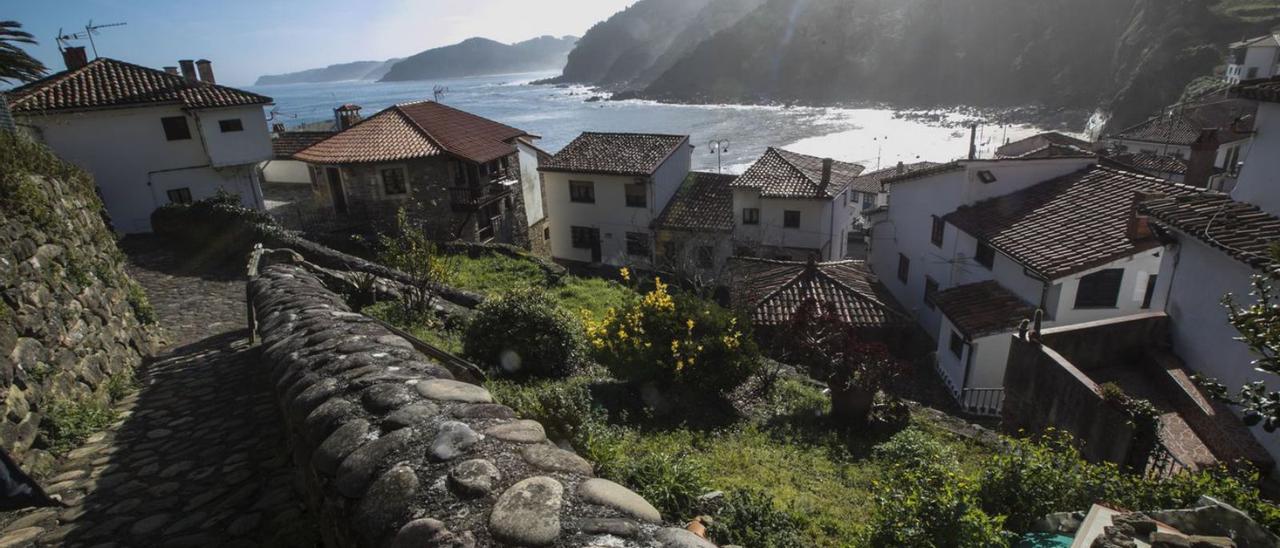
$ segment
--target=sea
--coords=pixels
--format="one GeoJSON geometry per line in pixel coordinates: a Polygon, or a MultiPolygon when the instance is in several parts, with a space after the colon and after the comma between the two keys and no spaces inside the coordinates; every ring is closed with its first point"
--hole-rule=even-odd
{"type": "Polygon", "coordinates": [[[978,115],[963,111],[901,111],[886,107],[864,108],[743,105],[729,104],[670,104],[644,100],[606,100],[610,94],[585,86],[534,85],[530,82],[551,77],[556,73],[527,73],[424,81],[379,83],[367,81],[251,86],[245,88],[274,98],[271,119],[291,127],[331,120],[333,107],[350,102],[361,106],[365,116],[395,104],[436,98],[448,105],[522,129],[541,137],[537,145],[553,154],[583,131],[670,133],[690,135],[695,148],[694,169],[741,173],[770,146],[805,154],[858,163],[872,170],[902,162],[932,161],[943,162],[968,156],[971,124],[978,124],[977,142],[979,157],[989,157],[1000,144],[1038,133],[1042,129],[1028,124],[989,125],[978,115]]]}

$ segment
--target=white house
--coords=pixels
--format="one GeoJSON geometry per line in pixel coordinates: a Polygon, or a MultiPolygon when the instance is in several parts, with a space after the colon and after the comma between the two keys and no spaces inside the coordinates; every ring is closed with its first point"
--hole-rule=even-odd
{"type": "Polygon", "coordinates": [[[651,265],[655,263],[652,224],[675,194],[690,171],[692,147],[686,135],[587,132],[582,134],[539,167],[543,176],[552,255],[556,259],[588,263],[602,263],[617,266],[634,264],[651,265]]]}
{"type": "Polygon", "coordinates": [[[1155,284],[1165,247],[1134,214],[1137,199],[1154,194],[1189,194],[1192,190],[1137,173],[1099,165],[1089,157],[1048,158],[961,161],[886,180],[892,195],[887,213],[872,229],[872,266],[885,285],[931,336],[936,336],[939,373],[955,395],[967,406],[984,392],[1001,389],[1011,333],[1038,308],[1044,311],[1045,325],[1062,325],[1115,317],[1164,306],[1155,284]]]}
{"type": "Polygon", "coordinates": [[[862,204],[852,202],[849,188],[865,168],[860,165],[805,155],[770,147],[760,158],[730,185],[733,190],[734,233],[735,255],[760,257],[782,260],[806,260],[810,258],[826,261],[843,260],[848,248],[848,237],[854,217],[862,208],[862,204]]]}
{"type": "Polygon", "coordinates": [[[889,195],[888,190],[883,183],[888,178],[904,175],[923,169],[935,167],[940,164],[934,162],[923,161],[918,163],[906,164],[900,162],[895,166],[863,174],[855,178],[849,187],[848,202],[854,210],[852,225],[856,230],[864,230],[869,227],[868,213],[878,208],[888,206],[889,202],[889,195]]]}
{"type": "MultiPolygon", "coordinates": [[[[1246,383],[1263,380],[1274,386],[1274,377],[1258,372],[1251,363],[1256,358],[1246,345],[1234,339],[1240,335],[1228,322],[1227,310],[1220,301],[1225,294],[1234,295],[1242,305],[1251,303],[1251,277],[1269,265],[1271,247],[1280,242],[1280,78],[1236,88],[1236,95],[1259,102],[1257,133],[1254,144],[1257,153],[1250,156],[1231,195],[1217,193],[1172,197],[1143,203],[1140,209],[1176,238],[1177,245],[1162,264],[1160,279],[1169,281],[1159,289],[1168,293],[1166,309],[1172,320],[1172,340],[1175,351],[1189,368],[1221,382],[1235,390],[1246,383]]],[[[1280,458],[1280,436],[1255,426],[1251,432],[1273,457],[1280,458]]]]}
{"type": "Polygon", "coordinates": [[[1224,77],[1228,83],[1237,84],[1245,80],[1263,79],[1272,77],[1280,74],[1280,32],[1273,32],[1265,35],[1231,44],[1226,71],[1224,77]]]}
{"type": "Polygon", "coordinates": [[[107,58],[86,62],[83,48],[66,48],[67,70],[10,91],[10,108],[18,125],[52,148],[58,155],[92,173],[116,230],[125,233],[150,232],[150,213],[164,204],[202,199],[222,190],[238,194],[246,207],[263,207],[257,165],[273,155],[262,106],[272,103],[272,98],[215,84],[209,61],[180,61],[182,72],[157,70],[107,58]],[[202,79],[195,76],[198,65],[202,79]]]}
{"type": "Polygon", "coordinates": [[[1238,170],[1252,148],[1249,144],[1253,133],[1256,106],[1251,102],[1233,98],[1217,98],[1206,101],[1180,105],[1103,138],[1108,150],[1107,156],[1122,158],[1141,157],[1131,163],[1133,167],[1157,176],[1162,171],[1178,171],[1158,167],[1149,157],[1156,156],[1171,157],[1187,164],[1180,176],[1189,185],[1218,190],[1229,190],[1234,184],[1238,170]]]}

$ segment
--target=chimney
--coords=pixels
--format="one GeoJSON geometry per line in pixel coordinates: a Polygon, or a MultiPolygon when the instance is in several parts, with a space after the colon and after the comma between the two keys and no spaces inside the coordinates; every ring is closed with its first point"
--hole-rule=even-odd
{"type": "Polygon", "coordinates": [[[173,75],[179,75],[178,67],[174,66],[165,66],[163,68],[166,73],[173,75]]]}
{"type": "Polygon", "coordinates": [[[286,132],[286,128],[284,123],[276,122],[272,124],[271,129],[272,133],[279,134],[286,132]]]}
{"type": "Polygon", "coordinates": [[[216,84],[211,61],[204,59],[200,59],[195,62],[200,81],[211,84],[216,84]]]}
{"type": "Polygon", "coordinates": [[[85,47],[81,46],[75,47],[67,47],[62,50],[63,59],[67,69],[74,70],[85,66],[88,62],[85,47]]]}
{"type": "Polygon", "coordinates": [[[1187,170],[1183,182],[1188,185],[1199,188],[1208,188],[1209,180],[1214,174],[1218,148],[1220,144],[1217,135],[1217,129],[1202,129],[1200,135],[1190,146],[1191,150],[1187,170]]]}
{"type": "Polygon", "coordinates": [[[977,158],[977,139],[976,135],[978,126],[976,124],[972,124],[970,129],[971,129],[970,141],[968,157],[969,160],[973,160],[977,158]]]}
{"type": "Polygon", "coordinates": [[[822,161],[822,177],[820,187],[825,188],[830,184],[833,164],[834,160],[830,158],[824,158],[822,161]]]}
{"type": "Polygon", "coordinates": [[[896,169],[896,173],[897,175],[901,175],[905,173],[905,166],[903,162],[899,161],[897,164],[896,169]]]}
{"type": "Polygon", "coordinates": [[[360,105],[350,104],[344,104],[334,109],[335,123],[335,128],[338,132],[349,128],[359,122],[361,118],[359,113],[361,109],[360,105]]]}
{"type": "Polygon", "coordinates": [[[192,82],[197,81],[197,77],[193,60],[179,60],[179,64],[182,76],[187,80],[192,82]]]}
{"type": "Polygon", "coordinates": [[[1126,237],[1131,240],[1138,241],[1149,239],[1154,237],[1148,216],[1140,213],[1138,206],[1143,202],[1163,197],[1161,193],[1141,191],[1134,192],[1126,227],[1126,237]]]}

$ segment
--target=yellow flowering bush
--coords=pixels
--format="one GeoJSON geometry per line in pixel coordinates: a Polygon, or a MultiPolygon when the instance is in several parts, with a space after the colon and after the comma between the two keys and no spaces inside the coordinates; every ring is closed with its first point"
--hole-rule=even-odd
{"type": "MultiPolygon", "coordinates": [[[[609,308],[599,317],[586,310],[582,311],[583,324],[589,344],[596,360],[610,369],[615,377],[638,382],[682,383],[724,394],[739,385],[753,373],[758,365],[758,351],[733,314],[713,303],[685,294],[673,295],[660,278],[654,280],[654,288],[621,308],[609,308]]],[[[629,280],[630,273],[624,269],[621,276],[629,280]]]]}

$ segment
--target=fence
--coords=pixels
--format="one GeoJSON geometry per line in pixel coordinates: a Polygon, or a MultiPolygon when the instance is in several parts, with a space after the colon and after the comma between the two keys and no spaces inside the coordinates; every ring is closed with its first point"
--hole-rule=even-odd
{"type": "Polygon", "coordinates": [[[1000,417],[1005,397],[1005,392],[1003,388],[966,388],[961,391],[958,401],[964,412],[979,416],[1000,417]]]}

